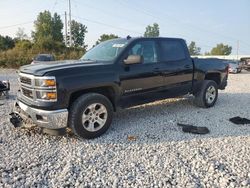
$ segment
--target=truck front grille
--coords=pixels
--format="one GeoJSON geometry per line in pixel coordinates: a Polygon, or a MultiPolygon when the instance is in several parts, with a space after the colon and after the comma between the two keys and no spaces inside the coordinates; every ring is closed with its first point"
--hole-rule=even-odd
{"type": "Polygon", "coordinates": [[[19,76],[19,81],[21,89],[21,91],[22,95],[29,99],[33,100],[34,99],[33,88],[33,79],[31,75],[20,73],[19,76]]]}
{"type": "Polygon", "coordinates": [[[33,95],[32,90],[24,88],[21,88],[22,92],[23,95],[31,99],[33,99],[33,95]]]}
{"type": "Polygon", "coordinates": [[[27,85],[31,85],[32,83],[31,78],[20,76],[20,82],[27,85]]]}
{"type": "Polygon", "coordinates": [[[19,77],[18,79],[20,87],[20,98],[21,96],[31,101],[49,101],[53,102],[57,100],[58,99],[48,98],[47,100],[46,96],[47,97],[46,93],[50,93],[52,92],[56,94],[57,93],[56,88],[56,86],[44,86],[42,81],[45,80],[54,80],[55,82],[55,77],[53,76],[48,76],[44,77],[40,76],[36,76],[29,74],[23,73],[19,73],[19,77]]]}

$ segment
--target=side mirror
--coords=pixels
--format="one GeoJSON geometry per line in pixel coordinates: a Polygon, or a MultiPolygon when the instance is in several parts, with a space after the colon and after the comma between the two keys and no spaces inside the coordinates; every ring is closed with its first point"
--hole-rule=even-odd
{"type": "Polygon", "coordinates": [[[127,59],[124,60],[124,63],[128,65],[131,64],[138,64],[143,62],[143,57],[139,55],[129,55],[127,59]]]}

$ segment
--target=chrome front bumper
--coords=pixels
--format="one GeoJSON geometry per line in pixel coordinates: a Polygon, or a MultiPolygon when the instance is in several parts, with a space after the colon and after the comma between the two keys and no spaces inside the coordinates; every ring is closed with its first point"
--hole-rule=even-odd
{"type": "Polygon", "coordinates": [[[68,111],[67,109],[63,109],[51,111],[42,110],[34,108],[32,108],[19,101],[16,101],[14,107],[13,113],[14,113],[21,117],[21,118],[24,123],[26,122],[30,122],[30,121],[40,127],[46,128],[49,129],[59,129],[67,127],[68,117],[68,111]]]}

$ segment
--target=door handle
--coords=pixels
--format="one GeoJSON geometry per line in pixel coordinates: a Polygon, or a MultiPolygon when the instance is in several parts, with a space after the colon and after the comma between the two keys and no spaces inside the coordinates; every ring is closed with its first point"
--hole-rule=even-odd
{"type": "Polygon", "coordinates": [[[187,69],[192,67],[189,65],[185,65],[184,68],[188,68],[187,69]]]}
{"type": "Polygon", "coordinates": [[[153,71],[153,72],[159,74],[163,72],[159,69],[159,68],[155,68],[153,71]]]}
{"type": "Polygon", "coordinates": [[[152,72],[156,73],[162,73],[162,71],[156,70],[152,72]]]}

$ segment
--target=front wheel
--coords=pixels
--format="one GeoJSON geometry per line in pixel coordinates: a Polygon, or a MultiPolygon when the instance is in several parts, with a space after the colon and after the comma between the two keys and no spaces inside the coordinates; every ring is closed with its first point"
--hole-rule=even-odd
{"type": "Polygon", "coordinates": [[[213,107],[216,102],[218,97],[218,87],[217,83],[211,80],[204,80],[202,84],[199,92],[195,94],[195,98],[194,102],[197,106],[205,108],[213,107]]]}
{"type": "Polygon", "coordinates": [[[90,139],[98,137],[105,133],[109,127],[112,121],[113,113],[113,108],[112,104],[108,98],[102,95],[95,93],[88,93],[90,94],[85,94],[80,97],[74,101],[70,109],[69,114],[69,127],[71,127],[74,133],[80,137],[88,139],[90,139]]]}

